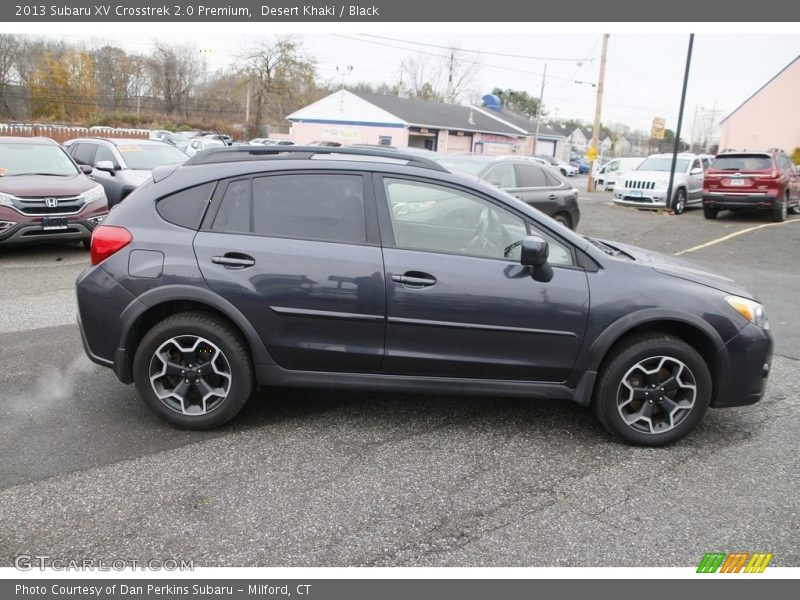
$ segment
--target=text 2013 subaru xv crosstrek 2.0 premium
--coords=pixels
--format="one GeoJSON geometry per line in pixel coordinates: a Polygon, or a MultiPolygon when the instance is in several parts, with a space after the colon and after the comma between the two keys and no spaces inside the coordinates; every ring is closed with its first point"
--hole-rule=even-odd
{"type": "Polygon", "coordinates": [[[112,368],[122,382],[133,382],[149,407],[175,426],[200,429],[222,425],[239,411],[257,387],[270,385],[555,398],[590,406],[610,432],[633,444],[660,445],[682,438],[699,423],[708,408],[755,404],[763,395],[771,361],[772,341],[764,309],[750,293],[729,280],[687,263],[626,245],[584,238],[495,187],[452,174],[436,162],[392,150],[243,146],[202,151],[180,167],[164,167],[112,212],[92,238],[92,266],[78,278],[79,319],[86,351],[95,362],[112,368]]]}

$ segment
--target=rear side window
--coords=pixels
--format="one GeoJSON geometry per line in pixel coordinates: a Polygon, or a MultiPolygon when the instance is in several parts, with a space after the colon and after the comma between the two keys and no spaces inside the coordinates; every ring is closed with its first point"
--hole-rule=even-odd
{"type": "Polygon", "coordinates": [[[759,171],[774,169],[772,157],[765,155],[748,155],[726,154],[727,155],[718,156],[711,165],[712,169],[731,171],[759,171]]]}
{"type": "Polygon", "coordinates": [[[542,168],[532,165],[522,165],[518,164],[516,166],[519,178],[519,186],[524,188],[531,187],[546,187],[554,185],[548,180],[547,176],[542,168]]]}
{"type": "Polygon", "coordinates": [[[299,175],[283,175],[254,178],[253,183],[253,231],[261,235],[351,243],[366,243],[366,223],[362,177],[358,175],[303,174],[299,175]]]}
{"type": "Polygon", "coordinates": [[[319,174],[296,174],[292,175],[277,175],[232,182],[228,186],[212,228],[213,230],[235,233],[253,233],[265,236],[350,243],[366,243],[366,223],[363,178],[359,175],[319,174]]]}
{"type": "Polygon", "coordinates": [[[198,229],[200,225],[205,210],[210,200],[214,190],[215,182],[212,182],[186,189],[161,199],[156,204],[156,210],[163,219],[174,224],[192,229],[198,229]]]}

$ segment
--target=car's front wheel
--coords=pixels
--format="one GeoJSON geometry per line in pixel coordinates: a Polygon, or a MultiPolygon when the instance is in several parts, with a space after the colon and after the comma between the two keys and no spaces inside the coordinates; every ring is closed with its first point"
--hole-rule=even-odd
{"type": "Polygon", "coordinates": [[[673,207],[674,212],[677,216],[684,213],[686,206],[686,191],[682,188],[677,191],[674,202],[673,207]]]}
{"type": "Polygon", "coordinates": [[[188,429],[209,429],[223,425],[237,414],[248,400],[254,388],[254,372],[251,358],[244,340],[229,322],[212,314],[200,312],[185,312],[168,317],[156,325],[144,336],[135,354],[133,369],[137,390],[150,408],[160,417],[175,426],[188,429]]]}
{"type": "Polygon", "coordinates": [[[649,333],[633,337],[615,350],[606,363],[595,388],[593,407],[600,422],[614,435],[629,443],[650,446],[660,446],[674,442],[686,436],[702,419],[709,405],[712,387],[708,366],[696,350],[680,339],[664,334],[649,333]]]}

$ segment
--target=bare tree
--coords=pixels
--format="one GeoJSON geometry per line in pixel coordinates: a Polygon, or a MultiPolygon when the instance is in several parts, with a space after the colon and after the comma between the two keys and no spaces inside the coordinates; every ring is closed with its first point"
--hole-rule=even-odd
{"type": "Polygon", "coordinates": [[[125,51],[119,48],[110,46],[105,46],[93,52],[95,67],[95,72],[98,106],[101,111],[120,111],[127,107],[128,91],[131,74],[131,64],[128,56],[125,51]]]}
{"type": "Polygon", "coordinates": [[[282,37],[269,42],[265,42],[244,54],[245,64],[244,68],[250,99],[250,118],[248,125],[248,134],[259,134],[262,127],[268,122],[282,122],[285,115],[307,103],[317,93],[315,63],[303,53],[301,46],[290,37],[282,37]]]}
{"type": "Polygon", "coordinates": [[[14,81],[16,66],[19,59],[22,45],[20,40],[17,36],[6,34],[0,34],[0,115],[15,118],[14,103],[10,101],[11,95],[11,89],[14,81]]]}
{"type": "Polygon", "coordinates": [[[444,101],[454,104],[463,99],[480,69],[480,59],[477,55],[463,51],[455,47],[451,47],[444,55],[433,57],[423,54],[406,57],[401,63],[401,79],[410,96],[426,100],[444,101]]]}
{"type": "Polygon", "coordinates": [[[194,84],[200,71],[198,55],[191,47],[170,46],[157,41],[148,62],[150,80],[153,94],[162,100],[164,111],[171,116],[182,107],[188,115],[188,101],[194,84]]]}

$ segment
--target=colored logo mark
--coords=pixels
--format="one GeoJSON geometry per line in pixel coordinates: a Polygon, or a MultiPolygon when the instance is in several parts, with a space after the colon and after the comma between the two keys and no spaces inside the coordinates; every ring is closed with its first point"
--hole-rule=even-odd
{"type": "Polygon", "coordinates": [[[763,573],[766,568],[774,556],[772,553],[748,553],[706,553],[697,569],[696,573],[737,573],[741,572],[748,573],[763,573]]]}

